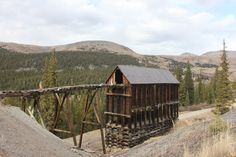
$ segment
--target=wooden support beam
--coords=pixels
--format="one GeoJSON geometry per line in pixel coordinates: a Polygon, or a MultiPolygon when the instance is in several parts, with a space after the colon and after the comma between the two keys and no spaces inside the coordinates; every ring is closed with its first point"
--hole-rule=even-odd
{"type": "Polygon", "coordinates": [[[67,97],[69,93],[65,93],[62,99],[60,97],[57,93],[55,93],[56,99],[57,97],[58,104],[59,106],[57,111],[56,112],[56,116],[53,124],[53,128],[51,129],[55,129],[56,128],[60,113],[62,111],[64,103],[65,103],[66,97],[67,97]]]}
{"type": "MultiPolygon", "coordinates": [[[[90,89],[87,94],[85,105],[84,110],[83,114],[84,113],[82,121],[85,121],[86,119],[88,107],[89,98],[90,94],[90,89]]],[[[79,146],[77,147],[81,148],[83,135],[84,131],[84,123],[82,123],[81,126],[81,131],[80,135],[79,146]]]]}
{"type": "Polygon", "coordinates": [[[116,93],[106,93],[106,95],[113,96],[120,96],[127,97],[131,97],[131,95],[130,94],[126,94],[116,93]]]}
{"type": "Polygon", "coordinates": [[[26,98],[25,97],[21,97],[21,107],[24,112],[26,112],[26,98]]]}
{"type": "Polygon", "coordinates": [[[93,107],[94,109],[95,114],[97,121],[97,122],[100,126],[101,137],[103,150],[103,153],[106,154],[105,142],[103,129],[102,124],[100,118],[100,117],[97,106],[98,106],[99,102],[98,94],[97,93],[96,102],[93,107]]]}
{"type": "Polygon", "coordinates": [[[52,131],[65,133],[70,134],[71,134],[71,132],[66,130],[57,129],[53,129],[52,131]]]}
{"type": "MultiPolygon", "coordinates": [[[[84,110],[84,115],[82,121],[86,121],[87,116],[90,106],[92,103],[94,98],[97,91],[97,90],[98,89],[94,90],[92,94],[90,93],[93,91],[89,90],[88,89],[87,96],[84,110]]],[[[83,135],[84,131],[84,123],[82,123],[81,126],[81,131],[80,135],[79,146],[77,147],[81,148],[82,144],[83,135]]]]}
{"type": "Polygon", "coordinates": [[[77,143],[76,136],[74,128],[73,117],[71,117],[72,113],[72,106],[71,102],[72,103],[70,98],[68,96],[67,99],[67,111],[63,110],[65,111],[63,112],[67,122],[68,127],[71,133],[71,135],[73,138],[74,146],[77,146],[77,143]]]}
{"type": "Polygon", "coordinates": [[[40,89],[22,90],[13,91],[15,90],[6,91],[0,91],[0,99],[7,97],[22,97],[20,96],[29,97],[39,96],[41,95],[57,93],[76,92],[82,90],[93,90],[103,88],[126,88],[129,86],[122,85],[118,85],[100,84],[83,84],[85,85],[68,86],[56,87],[40,89]]]}
{"type": "Polygon", "coordinates": [[[116,113],[110,112],[104,112],[104,114],[116,116],[126,117],[127,118],[131,118],[131,116],[129,115],[116,113]]]}
{"type": "Polygon", "coordinates": [[[82,121],[82,123],[96,126],[100,126],[101,124],[93,122],[87,121],[82,121]]]}

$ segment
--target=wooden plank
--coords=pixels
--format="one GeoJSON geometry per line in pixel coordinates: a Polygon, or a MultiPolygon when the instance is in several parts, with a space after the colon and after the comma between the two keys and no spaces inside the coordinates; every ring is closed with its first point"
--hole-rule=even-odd
{"type": "Polygon", "coordinates": [[[131,117],[130,115],[117,113],[111,112],[104,112],[104,114],[115,116],[128,118],[132,118],[131,117]]]}
{"type": "Polygon", "coordinates": [[[82,121],[82,123],[96,126],[100,126],[101,124],[93,122],[87,121],[82,121]]]}
{"type": "Polygon", "coordinates": [[[67,119],[66,117],[68,125],[68,126],[71,132],[71,134],[73,138],[74,146],[77,146],[76,134],[75,133],[74,124],[72,114],[72,104],[71,97],[67,97],[68,112],[67,110],[66,115],[67,119]]]}
{"type": "Polygon", "coordinates": [[[133,85],[131,88],[132,88],[132,103],[131,101],[132,108],[136,108],[137,107],[136,104],[137,106],[136,101],[136,89],[133,85]]]}
{"type": "MultiPolygon", "coordinates": [[[[126,98],[126,107],[128,108],[128,112],[125,113],[128,114],[131,116],[132,112],[131,111],[131,100],[133,99],[129,98],[126,98]]],[[[128,122],[128,128],[131,129],[132,123],[131,118],[129,118],[125,120],[129,121],[128,122]]],[[[131,91],[130,89],[129,91],[131,91]]]]}
{"type": "Polygon", "coordinates": [[[163,103],[163,98],[162,93],[164,93],[160,91],[162,91],[162,86],[164,85],[159,85],[158,91],[159,103],[159,104],[163,103]]]}
{"type": "Polygon", "coordinates": [[[128,94],[116,93],[106,93],[106,95],[115,96],[127,97],[131,97],[133,95],[128,94]]]}
{"type": "Polygon", "coordinates": [[[27,98],[26,97],[22,97],[22,109],[25,113],[26,111],[26,105],[27,99],[26,101],[27,98]]]}
{"type": "MultiPolygon", "coordinates": [[[[118,101],[118,97],[113,97],[113,111],[111,112],[116,113],[117,113],[117,111],[119,106],[118,101]]],[[[114,123],[118,124],[117,123],[118,117],[116,116],[111,115],[113,116],[114,123]]]]}
{"type": "Polygon", "coordinates": [[[47,94],[60,93],[73,92],[77,92],[81,90],[86,90],[90,89],[93,90],[103,88],[114,88],[112,87],[121,88],[126,88],[129,86],[125,85],[121,85],[123,84],[117,85],[119,84],[114,85],[108,84],[83,84],[85,85],[68,86],[56,87],[40,89],[22,90],[12,91],[14,90],[6,91],[0,91],[0,97],[1,99],[7,97],[33,97],[42,95],[47,94]]]}
{"type": "Polygon", "coordinates": [[[97,94],[96,100],[97,100],[95,104],[94,105],[94,110],[97,121],[97,123],[98,123],[100,127],[101,136],[103,151],[103,153],[106,154],[105,141],[104,136],[103,129],[100,117],[97,106],[99,105],[99,101],[98,98],[99,98],[97,94]]]}
{"type": "Polygon", "coordinates": [[[52,131],[65,133],[70,134],[71,134],[71,132],[66,130],[57,129],[53,129],[52,131]]]}
{"type": "MultiPolygon", "coordinates": [[[[87,96],[85,105],[84,110],[84,115],[82,121],[86,121],[87,115],[88,112],[93,99],[96,93],[96,91],[91,95],[91,91],[89,89],[87,92],[87,96]],[[90,98],[90,102],[89,99],[89,97],[90,98]],[[90,97],[91,96],[91,99],[90,97]]],[[[81,130],[79,144],[79,148],[81,148],[83,136],[84,130],[84,128],[85,126],[83,122],[81,125],[81,130]]]]}
{"type": "Polygon", "coordinates": [[[144,124],[146,127],[147,121],[147,115],[146,110],[147,100],[146,87],[147,86],[143,85],[143,95],[144,93],[143,98],[143,105],[145,108],[143,112],[144,114],[144,124]]]}
{"type": "Polygon", "coordinates": [[[156,91],[157,86],[156,83],[153,87],[153,104],[154,106],[158,104],[157,101],[157,89],[156,91]]]}
{"type": "Polygon", "coordinates": [[[53,128],[51,129],[55,129],[56,128],[60,113],[62,111],[64,103],[65,103],[66,98],[68,95],[68,93],[65,93],[62,99],[62,101],[60,98],[58,94],[56,94],[56,96],[58,103],[59,107],[57,108],[60,110],[56,111],[56,115],[55,119],[53,123],[53,128]]]}

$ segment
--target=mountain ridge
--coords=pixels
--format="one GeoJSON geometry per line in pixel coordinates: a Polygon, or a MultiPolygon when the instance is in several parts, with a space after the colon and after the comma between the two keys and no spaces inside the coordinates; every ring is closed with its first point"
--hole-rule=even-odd
{"type": "Polygon", "coordinates": [[[121,54],[125,55],[129,55],[137,57],[141,55],[127,47],[114,42],[109,41],[97,40],[89,40],[87,41],[83,41],[66,44],[60,45],[48,46],[44,46],[27,44],[23,44],[11,42],[0,42],[0,47],[1,47],[10,51],[12,51],[22,53],[43,53],[50,52],[54,49],[56,49],[56,51],[82,51],[101,52],[108,52],[121,54]]]}
{"type": "MultiPolygon", "coordinates": [[[[180,55],[144,55],[137,53],[131,49],[126,46],[109,41],[93,40],[89,40],[87,41],[82,41],[69,44],[50,46],[44,46],[24,44],[0,42],[0,47],[12,51],[27,54],[51,52],[54,47],[57,51],[74,52],[72,51],[81,52],[93,52],[97,53],[101,52],[112,53],[120,55],[128,55],[134,57],[138,59],[140,63],[142,63],[147,66],[154,65],[152,66],[159,67],[165,69],[170,69],[175,67],[174,62],[186,63],[188,60],[192,66],[192,70],[194,75],[199,75],[200,73],[209,77],[211,77],[214,75],[215,69],[220,63],[220,55],[222,54],[222,50],[210,51],[206,52],[201,55],[196,55],[189,52],[186,52],[180,55]]],[[[227,51],[230,67],[229,66],[230,76],[230,80],[236,80],[236,51],[227,51]]]]}

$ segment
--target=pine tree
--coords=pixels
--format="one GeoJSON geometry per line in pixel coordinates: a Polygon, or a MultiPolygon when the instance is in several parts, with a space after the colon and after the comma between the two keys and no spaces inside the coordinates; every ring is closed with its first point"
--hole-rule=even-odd
{"type": "Polygon", "coordinates": [[[180,84],[179,89],[179,100],[181,105],[183,106],[187,105],[185,104],[186,96],[186,90],[184,81],[183,80],[180,84]]]}
{"type": "MultiPolygon", "coordinates": [[[[57,86],[57,72],[56,74],[57,66],[57,62],[55,50],[53,50],[53,51],[50,58],[48,59],[47,57],[45,60],[45,64],[43,70],[42,83],[42,87],[45,88],[53,87],[57,86]]],[[[56,103],[55,99],[53,95],[46,95],[42,97],[42,102],[41,100],[43,114],[42,115],[43,118],[46,123],[47,124],[45,124],[48,129],[51,129],[55,117],[54,113],[55,107],[55,103],[56,103]]]]}
{"type": "Polygon", "coordinates": [[[233,99],[232,94],[232,89],[231,84],[229,80],[229,64],[227,59],[227,55],[225,49],[225,42],[223,42],[223,53],[221,57],[221,65],[220,63],[221,70],[219,73],[219,77],[217,82],[218,82],[217,88],[216,101],[216,111],[218,114],[222,114],[228,111],[228,108],[230,104],[233,99]]]}
{"type": "Polygon", "coordinates": [[[198,81],[198,91],[199,99],[199,103],[203,103],[204,101],[204,83],[202,82],[202,78],[203,77],[199,76],[198,81]]]}
{"type": "Polygon", "coordinates": [[[180,82],[182,82],[183,78],[182,80],[183,73],[183,70],[181,68],[179,64],[177,64],[175,69],[175,73],[176,79],[180,82]]]}
{"type": "Polygon", "coordinates": [[[193,81],[192,74],[190,66],[190,65],[189,61],[187,64],[187,68],[185,74],[184,81],[186,93],[186,96],[188,92],[189,95],[189,103],[191,106],[194,102],[194,85],[193,81]]]}
{"type": "Polygon", "coordinates": [[[199,104],[200,103],[199,96],[199,88],[197,84],[194,88],[194,104],[199,104]]]}
{"type": "Polygon", "coordinates": [[[208,104],[212,104],[214,101],[214,93],[212,84],[212,80],[207,86],[206,91],[207,89],[207,102],[208,104]]]}
{"type": "Polygon", "coordinates": [[[190,105],[190,96],[188,91],[187,90],[186,95],[185,104],[186,106],[190,105]]]}
{"type": "Polygon", "coordinates": [[[179,87],[179,97],[180,105],[184,106],[185,104],[186,95],[185,90],[186,92],[185,87],[185,86],[182,76],[183,78],[183,71],[179,65],[178,63],[175,70],[175,75],[178,81],[180,82],[179,87]]]}
{"type": "Polygon", "coordinates": [[[218,66],[215,71],[214,77],[213,77],[211,81],[213,93],[213,101],[215,102],[217,96],[219,83],[219,73],[218,66]]]}

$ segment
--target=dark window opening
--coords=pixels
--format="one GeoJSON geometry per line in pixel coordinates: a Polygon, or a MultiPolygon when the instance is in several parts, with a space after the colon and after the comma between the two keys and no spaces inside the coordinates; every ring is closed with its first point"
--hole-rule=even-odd
{"type": "Polygon", "coordinates": [[[121,71],[118,69],[117,71],[116,69],[115,76],[115,80],[116,84],[123,84],[123,79],[121,71]]]}

